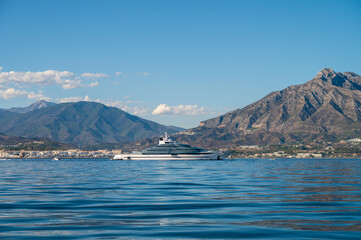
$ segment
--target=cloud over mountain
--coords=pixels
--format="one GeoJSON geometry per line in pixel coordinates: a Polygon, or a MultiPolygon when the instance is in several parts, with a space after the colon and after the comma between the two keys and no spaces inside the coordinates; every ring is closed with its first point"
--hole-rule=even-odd
{"type": "Polygon", "coordinates": [[[82,101],[91,102],[95,102],[103,104],[110,107],[115,107],[135,115],[142,116],[147,114],[149,110],[149,108],[148,107],[140,106],[129,106],[128,104],[136,102],[131,100],[123,101],[116,100],[114,101],[110,100],[92,99],[87,95],[84,97],[71,97],[59,99],[56,100],[61,103],[75,102],[82,101]]]}
{"type": "Polygon", "coordinates": [[[183,104],[176,106],[169,106],[165,104],[160,104],[153,110],[152,114],[155,115],[200,115],[205,114],[205,111],[203,107],[199,107],[196,105],[181,105],[183,104]]]}

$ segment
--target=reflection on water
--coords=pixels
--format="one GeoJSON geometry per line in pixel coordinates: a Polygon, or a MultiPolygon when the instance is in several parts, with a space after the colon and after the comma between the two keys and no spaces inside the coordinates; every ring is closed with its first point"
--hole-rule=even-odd
{"type": "Polygon", "coordinates": [[[151,238],[164,239],[228,239],[232,238],[289,239],[359,239],[361,228],[361,183],[359,179],[361,171],[360,160],[275,160],[245,159],[220,161],[137,161],[77,160],[73,159],[60,161],[42,160],[9,160],[0,162],[0,239],[115,239],[147,239],[151,238]]]}

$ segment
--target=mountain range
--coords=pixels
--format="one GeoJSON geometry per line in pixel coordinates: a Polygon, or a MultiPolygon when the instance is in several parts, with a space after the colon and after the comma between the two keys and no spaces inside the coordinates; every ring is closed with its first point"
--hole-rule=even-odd
{"type": "Polygon", "coordinates": [[[165,132],[174,133],[182,129],[175,127],[162,125],[127,113],[115,107],[109,107],[99,103],[93,102],[81,102],[57,104],[41,101],[24,108],[19,108],[6,110],[2,110],[0,114],[0,131],[8,135],[29,138],[36,137],[47,138],[53,141],[78,145],[92,145],[102,143],[109,143],[130,142],[161,135],[165,132]]]}
{"type": "Polygon", "coordinates": [[[186,130],[175,127],[162,125],[127,113],[115,107],[109,107],[99,103],[89,102],[63,103],[59,104],[42,101],[37,102],[25,108],[13,108],[6,110],[0,109],[0,132],[7,135],[4,139],[13,136],[27,138],[40,137],[59,142],[85,146],[99,144],[137,142],[129,144],[128,148],[136,147],[140,149],[152,144],[156,143],[156,137],[166,132],[173,134],[172,138],[182,142],[187,142],[193,145],[210,148],[228,148],[240,145],[251,145],[322,142],[361,137],[361,76],[352,72],[338,73],[330,68],[324,68],[311,80],[303,84],[290,86],[282,90],[273,92],[261,99],[243,108],[232,111],[220,116],[201,122],[198,127],[186,130]]]}
{"type": "Polygon", "coordinates": [[[337,73],[332,68],[324,68],[311,80],[303,84],[288,87],[282,90],[273,92],[258,101],[243,108],[232,111],[220,116],[201,122],[198,127],[181,132],[175,136],[179,141],[188,142],[196,142],[199,146],[214,147],[260,144],[278,144],[288,142],[301,142],[306,143],[314,141],[334,141],[342,139],[361,136],[361,77],[353,72],[337,73]]]}

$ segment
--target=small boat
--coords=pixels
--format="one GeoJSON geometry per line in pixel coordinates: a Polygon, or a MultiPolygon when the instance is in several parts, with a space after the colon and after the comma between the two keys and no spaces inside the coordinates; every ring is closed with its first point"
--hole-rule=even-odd
{"type": "Polygon", "coordinates": [[[113,160],[220,160],[224,159],[230,155],[234,151],[208,151],[204,149],[190,146],[191,145],[178,143],[168,137],[166,132],[164,137],[160,137],[158,145],[147,149],[141,152],[136,153],[124,154],[118,154],[113,157],[113,160]]]}
{"type": "Polygon", "coordinates": [[[54,156],[53,161],[59,161],[61,159],[57,157],[55,157],[54,156]]]}

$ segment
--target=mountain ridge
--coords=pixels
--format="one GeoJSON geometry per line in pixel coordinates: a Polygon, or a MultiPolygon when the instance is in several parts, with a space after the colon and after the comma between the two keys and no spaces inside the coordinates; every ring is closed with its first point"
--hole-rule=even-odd
{"type": "Polygon", "coordinates": [[[4,146],[11,145],[15,145],[20,143],[24,143],[31,142],[29,141],[31,140],[20,137],[18,137],[10,136],[0,132],[0,145],[4,146]]]}
{"type": "Polygon", "coordinates": [[[50,102],[48,102],[44,100],[40,100],[32,104],[27,107],[13,107],[9,109],[5,109],[12,112],[21,113],[25,113],[36,110],[44,108],[51,106],[56,105],[56,103],[50,102]]]}
{"type": "Polygon", "coordinates": [[[16,113],[8,111],[2,111],[0,118],[0,130],[8,135],[24,137],[28,138],[33,137],[39,137],[48,138],[54,141],[79,145],[92,145],[102,143],[114,143],[135,141],[144,138],[158,136],[166,131],[173,133],[178,130],[173,127],[169,127],[132,115],[114,107],[109,107],[100,103],[82,101],[73,103],[62,103],[24,113],[16,113]]]}
{"type": "Polygon", "coordinates": [[[188,142],[195,141],[204,146],[218,146],[246,144],[277,144],[291,141],[296,142],[308,142],[318,140],[334,140],[351,135],[361,136],[361,77],[353,72],[337,73],[332,68],[324,68],[311,80],[303,84],[290,86],[282,90],[272,92],[261,99],[243,108],[235,110],[214,118],[202,121],[198,127],[177,134],[177,139],[188,142]],[[194,135],[188,135],[189,131],[194,135]]]}

